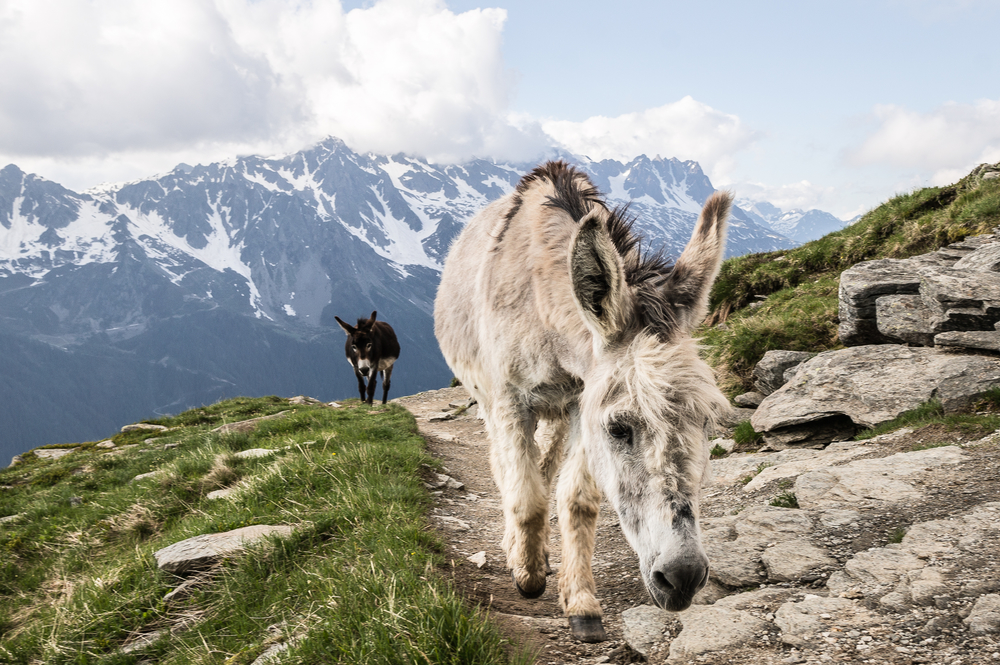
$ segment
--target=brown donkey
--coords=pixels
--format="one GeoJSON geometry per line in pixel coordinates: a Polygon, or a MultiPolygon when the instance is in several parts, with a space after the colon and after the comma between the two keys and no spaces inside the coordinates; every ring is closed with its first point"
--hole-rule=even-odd
{"type": "Polygon", "coordinates": [[[334,317],[347,334],[345,353],[348,361],[354,368],[361,400],[373,404],[378,372],[382,372],[383,380],[383,394],[382,403],[386,404],[393,366],[400,354],[400,347],[393,329],[388,323],[376,321],[377,311],[373,311],[369,319],[358,318],[356,326],[351,326],[338,317],[334,317]],[[366,386],[365,377],[369,378],[366,386]]]}
{"type": "Polygon", "coordinates": [[[522,178],[515,191],[490,205],[470,221],[449,251],[435,305],[435,332],[449,366],[481,405],[490,442],[490,463],[505,514],[504,546],[515,586],[524,597],[538,597],[545,590],[548,549],[548,506],[553,479],[558,470],[557,503],[563,545],[558,595],[575,637],[588,642],[606,639],[591,564],[601,491],[618,513],[623,532],[638,555],[642,578],[654,602],[670,611],[684,610],[707,581],[709,563],[701,544],[698,522],[700,488],[708,466],[707,437],[716,417],[729,407],[690,335],[706,314],[709,290],[721,263],[731,195],[717,192],[708,199],[685,250],[672,267],[659,255],[643,255],[623,210],[610,210],[585,174],[561,162],[549,162],[522,178]]]}

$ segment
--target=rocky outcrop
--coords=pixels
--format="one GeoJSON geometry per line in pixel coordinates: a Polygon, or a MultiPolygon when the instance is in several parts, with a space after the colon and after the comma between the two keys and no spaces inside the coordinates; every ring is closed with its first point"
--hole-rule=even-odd
{"type": "Polygon", "coordinates": [[[968,238],[931,253],[906,259],[883,259],[859,263],[841,274],[839,295],[840,301],[839,337],[842,343],[849,346],[903,342],[933,347],[935,334],[952,331],[991,330],[1000,317],[1000,243],[995,233],[968,238]]]}
{"type": "Polygon", "coordinates": [[[1000,359],[975,355],[956,355],[938,349],[888,345],[869,345],[822,353],[800,365],[792,380],[763,401],[750,420],[754,429],[764,433],[766,443],[775,450],[795,445],[823,445],[852,436],[856,428],[870,428],[891,420],[933,398],[939,399],[946,410],[954,410],[965,405],[994,386],[1000,385],[1000,359]]]}

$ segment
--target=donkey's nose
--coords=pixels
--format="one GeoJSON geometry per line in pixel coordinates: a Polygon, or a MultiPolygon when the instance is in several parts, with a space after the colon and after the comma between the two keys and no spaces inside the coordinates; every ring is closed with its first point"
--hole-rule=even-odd
{"type": "Polygon", "coordinates": [[[690,605],[694,595],[704,587],[707,582],[709,569],[707,559],[694,558],[679,562],[675,562],[668,566],[661,567],[652,573],[653,597],[663,608],[672,611],[680,611],[685,609],[690,605]]]}

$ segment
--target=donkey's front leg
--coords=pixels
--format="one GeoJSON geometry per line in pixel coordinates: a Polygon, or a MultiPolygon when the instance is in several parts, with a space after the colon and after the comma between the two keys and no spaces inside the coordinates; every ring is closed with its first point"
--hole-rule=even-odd
{"type": "Polygon", "coordinates": [[[367,392],[367,398],[366,400],[369,405],[373,405],[377,381],[378,373],[376,359],[372,358],[372,364],[369,369],[367,392]]]}
{"type": "Polygon", "coordinates": [[[528,409],[512,400],[502,399],[492,403],[486,423],[490,437],[490,459],[495,481],[500,492],[505,520],[503,544],[514,583],[521,595],[527,598],[537,598],[545,591],[546,573],[544,541],[548,509],[548,497],[545,492],[545,483],[539,465],[539,454],[534,442],[535,417],[528,409]]]}
{"type": "Polygon", "coordinates": [[[570,437],[566,461],[561,471],[557,488],[558,515],[562,538],[562,562],[559,575],[560,603],[568,618],[573,636],[584,642],[599,642],[607,639],[601,620],[602,610],[596,596],[596,585],[593,577],[592,566],[597,518],[601,496],[600,491],[589,471],[585,452],[580,442],[578,420],[570,437]]]}
{"type": "Polygon", "coordinates": [[[358,387],[361,401],[364,402],[366,398],[366,389],[365,376],[361,372],[359,368],[355,364],[354,368],[357,380],[358,380],[358,387]]]}

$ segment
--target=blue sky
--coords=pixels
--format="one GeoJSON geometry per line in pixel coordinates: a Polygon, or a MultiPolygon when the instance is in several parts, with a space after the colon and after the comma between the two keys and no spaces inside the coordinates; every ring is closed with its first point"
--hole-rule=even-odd
{"type": "Polygon", "coordinates": [[[178,162],[203,163],[238,154],[289,152],[332,133],[359,150],[414,153],[438,161],[460,161],[475,155],[530,160],[556,145],[595,158],[626,159],[640,153],[698,160],[717,186],[730,187],[741,197],[768,200],[784,208],[821,208],[847,219],[897,192],[955,180],[981,161],[1000,162],[1000,59],[995,50],[1000,4],[994,0],[842,0],[835,2],[515,1],[480,3],[463,0],[142,0],[0,0],[0,165],[10,162],[79,190],[107,181],[129,180],[168,170],[178,162]]]}

